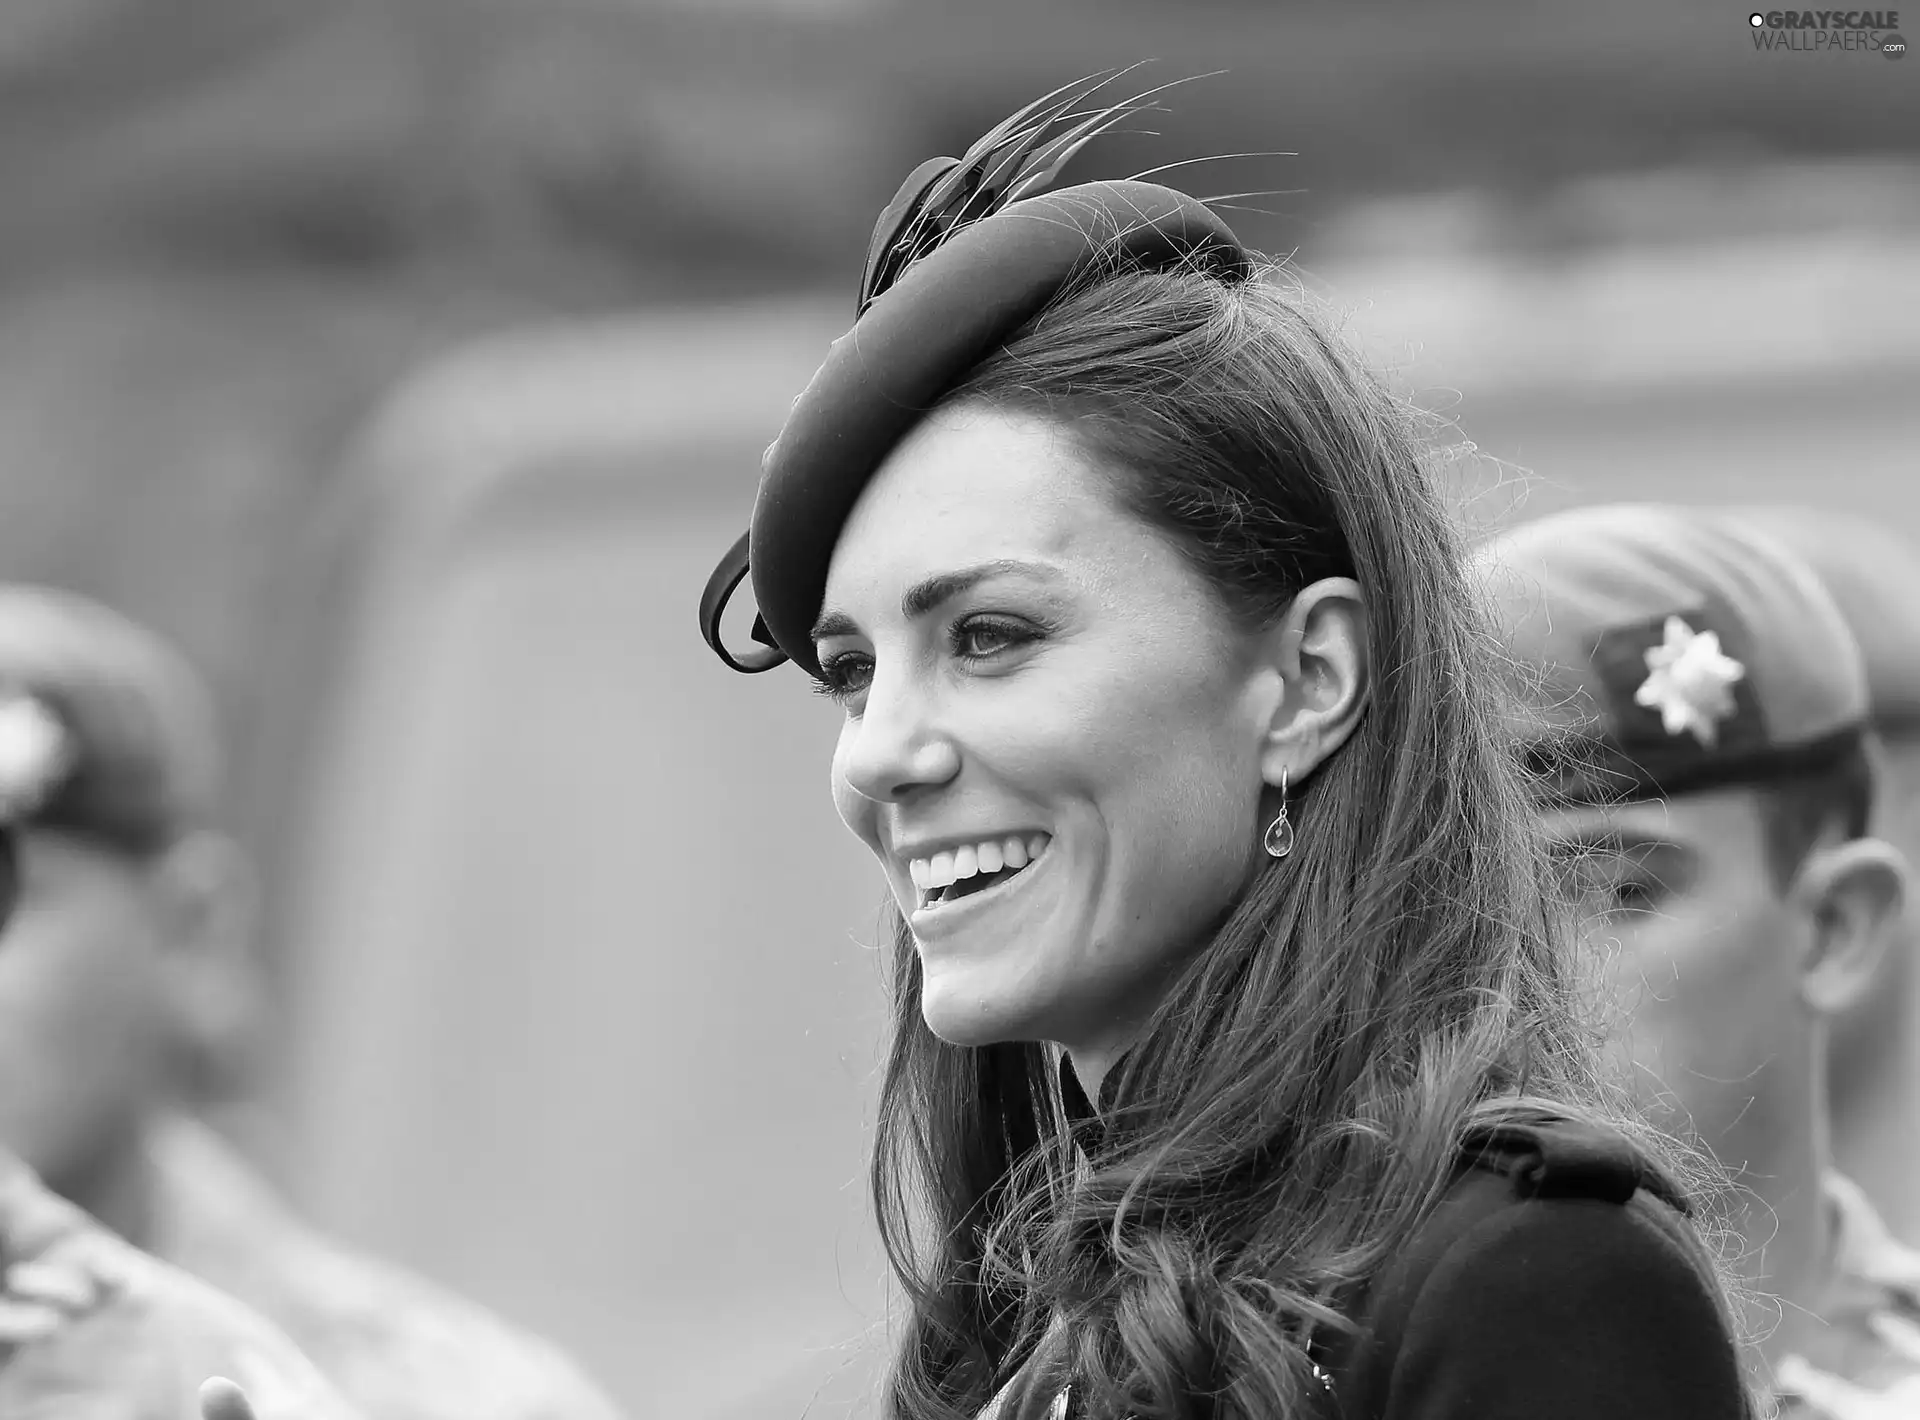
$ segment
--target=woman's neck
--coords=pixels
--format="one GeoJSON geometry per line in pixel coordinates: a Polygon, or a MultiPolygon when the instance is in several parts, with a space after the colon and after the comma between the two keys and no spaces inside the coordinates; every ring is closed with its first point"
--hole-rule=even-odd
{"type": "Polygon", "coordinates": [[[1071,1069],[1078,1084],[1097,1113],[1100,1107],[1102,1090],[1111,1072],[1125,1052],[1123,1045],[1104,1047],[1051,1047],[1056,1068],[1064,1061],[1065,1068],[1071,1069]]]}

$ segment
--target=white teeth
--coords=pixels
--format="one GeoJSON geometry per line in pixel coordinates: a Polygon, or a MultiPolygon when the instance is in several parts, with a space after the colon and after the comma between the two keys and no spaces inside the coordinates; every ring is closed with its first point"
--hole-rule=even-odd
{"type": "Polygon", "coordinates": [[[1051,842],[1050,834],[1038,833],[1024,837],[1016,835],[1000,840],[988,840],[937,853],[930,858],[915,858],[909,864],[910,877],[916,889],[923,893],[931,893],[948,887],[957,881],[982,873],[991,874],[1006,868],[1023,868],[1041,856],[1051,842]]]}

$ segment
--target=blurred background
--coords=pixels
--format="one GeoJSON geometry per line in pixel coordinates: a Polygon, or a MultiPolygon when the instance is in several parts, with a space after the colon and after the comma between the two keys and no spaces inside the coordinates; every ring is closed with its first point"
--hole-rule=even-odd
{"type": "Polygon", "coordinates": [[[1115,136],[1083,154],[1068,178],[1118,176],[1203,155],[1287,151],[1170,173],[1197,195],[1248,193],[1226,215],[1340,307],[1354,336],[1441,418],[1440,457],[1475,524],[1616,496],[1816,500],[1874,510],[1920,534],[1920,59],[1760,49],[1740,5],[1080,0],[7,0],[0,21],[0,576],[68,585],[120,606],[180,642],[217,687],[237,767],[226,812],[263,863],[279,1042],[259,1096],[280,1127],[250,1145],[315,1217],[560,1339],[637,1415],[851,1415],[869,1389],[886,1300],[865,1211],[864,1134],[880,1057],[879,889],[824,793],[835,714],[783,674],[745,680],[721,669],[695,635],[694,604],[711,563],[745,524],[761,450],[831,340],[845,328],[871,222],[913,164],[966,143],[1026,99],[1099,68],[1154,59],[1137,86],[1225,70],[1173,91],[1157,136],[1115,136]]]}

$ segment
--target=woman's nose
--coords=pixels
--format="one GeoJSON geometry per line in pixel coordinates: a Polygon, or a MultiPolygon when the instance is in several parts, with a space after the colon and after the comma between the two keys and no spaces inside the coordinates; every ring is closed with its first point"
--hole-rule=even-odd
{"type": "Polygon", "coordinates": [[[865,799],[889,803],[911,796],[914,792],[950,780],[958,769],[958,754],[951,737],[938,729],[925,698],[903,689],[884,690],[877,680],[871,689],[861,718],[848,721],[843,744],[842,772],[849,787],[865,799]]]}

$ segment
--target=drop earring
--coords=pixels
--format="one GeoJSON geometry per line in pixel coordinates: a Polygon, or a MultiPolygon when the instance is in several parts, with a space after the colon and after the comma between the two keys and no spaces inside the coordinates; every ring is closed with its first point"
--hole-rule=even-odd
{"type": "Polygon", "coordinates": [[[1269,826],[1264,836],[1264,848],[1268,855],[1276,859],[1284,859],[1294,850],[1295,834],[1288,814],[1288,772],[1283,768],[1280,788],[1281,796],[1279,811],[1269,826]]]}

